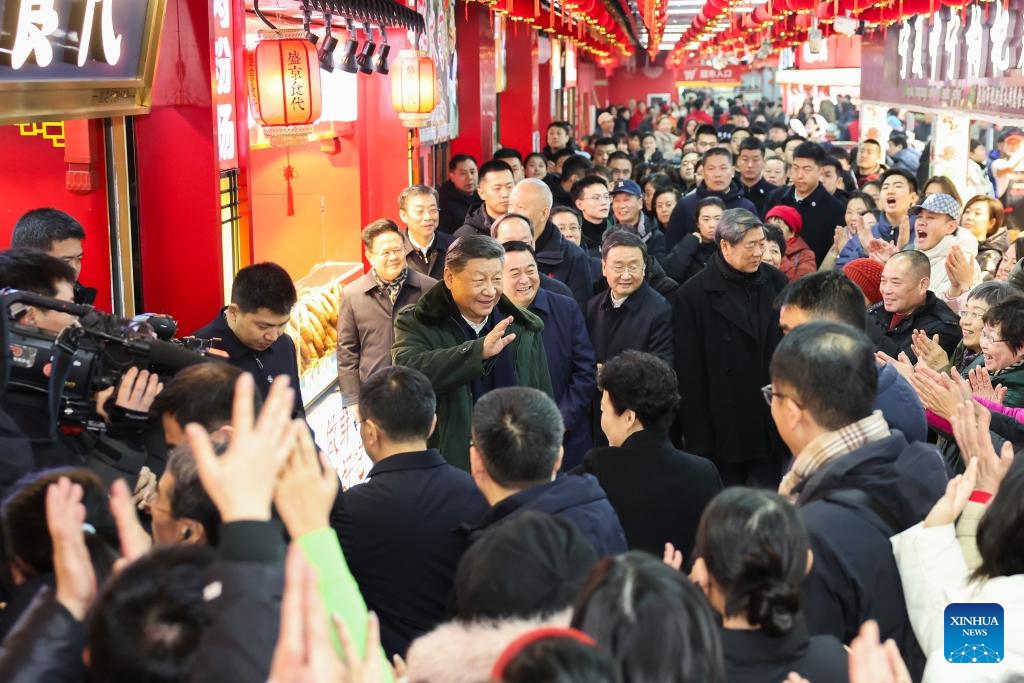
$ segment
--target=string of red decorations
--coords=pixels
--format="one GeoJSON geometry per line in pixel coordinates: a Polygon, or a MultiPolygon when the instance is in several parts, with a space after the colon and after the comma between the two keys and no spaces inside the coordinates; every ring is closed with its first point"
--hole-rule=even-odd
{"type": "MultiPolygon", "coordinates": [[[[863,32],[882,30],[916,15],[931,15],[945,6],[961,10],[973,3],[988,5],[993,3],[979,0],[834,0],[823,2],[808,0],[708,0],[666,58],[670,68],[697,59],[713,58],[743,60],[766,57],[785,48],[794,47],[806,42],[816,29],[824,39],[836,31],[836,21],[846,21],[861,26],[863,32]]],[[[996,0],[1008,7],[1010,0],[996,0]]]]}

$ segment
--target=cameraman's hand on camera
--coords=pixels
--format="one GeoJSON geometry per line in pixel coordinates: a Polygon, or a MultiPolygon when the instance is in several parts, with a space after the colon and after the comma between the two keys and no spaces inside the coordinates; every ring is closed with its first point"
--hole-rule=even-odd
{"type": "Polygon", "coordinates": [[[325,458],[319,455],[305,423],[298,419],[291,424],[294,437],[293,448],[290,456],[280,472],[274,497],[275,506],[292,538],[299,538],[308,533],[329,527],[329,516],[339,488],[339,478],[336,471],[325,458]]]}
{"type": "Polygon", "coordinates": [[[236,384],[232,417],[232,438],[227,450],[220,458],[215,454],[210,436],[202,426],[191,422],[185,428],[195,458],[202,485],[221,513],[222,522],[264,520],[271,519],[271,504],[279,472],[291,453],[294,437],[291,418],[294,394],[286,375],[280,375],[274,381],[258,417],[254,419],[253,398],[256,390],[252,376],[246,373],[240,376],[236,384]]]}
{"type": "MultiPolygon", "coordinates": [[[[163,389],[163,384],[157,374],[131,366],[122,376],[118,384],[115,402],[115,406],[129,413],[147,414],[155,398],[163,389]]],[[[107,422],[111,422],[111,417],[106,408],[106,404],[115,391],[113,386],[96,393],[96,412],[107,422]]]]}
{"type": "Polygon", "coordinates": [[[82,486],[62,476],[56,483],[49,485],[45,500],[47,525],[53,543],[53,561],[56,580],[56,598],[78,622],[83,620],[97,593],[97,580],[84,538],[85,508],[82,502],[84,494],[82,486]]]}

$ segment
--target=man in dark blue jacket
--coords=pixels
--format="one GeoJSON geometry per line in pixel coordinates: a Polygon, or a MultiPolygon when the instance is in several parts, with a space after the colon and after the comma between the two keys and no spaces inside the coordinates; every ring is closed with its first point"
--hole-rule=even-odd
{"type": "Polygon", "coordinates": [[[734,180],[735,171],[732,153],[724,147],[716,147],[705,152],[700,162],[703,173],[703,180],[696,189],[680,199],[671,213],[666,231],[666,251],[670,252],[675,245],[687,235],[697,231],[697,203],[702,199],[713,196],[720,198],[724,203],[726,209],[742,208],[756,214],[757,208],[753,202],[746,198],[740,184],[734,180]]]}
{"type": "MultiPolygon", "coordinates": [[[[777,297],[775,305],[779,311],[781,331],[786,334],[801,325],[814,320],[827,320],[844,323],[863,331],[865,327],[865,315],[862,292],[843,272],[829,270],[811,274],[789,284],[777,297]]],[[[881,411],[891,429],[900,430],[910,443],[927,441],[928,428],[923,405],[910,383],[898,373],[891,364],[878,366],[878,386],[874,408],[881,411]]]]}
{"type": "Polygon", "coordinates": [[[360,431],[364,447],[374,464],[368,475],[368,481],[339,494],[331,514],[331,525],[336,531],[348,563],[369,608],[380,617],[382,645],[389,656],[397,654],[404,656],[410,642],[445,620],[447,600],[452,588],[455,569],[465,549],[466,538],[457,531],[464,524],[476,524],[488,506],[468,474],[450,465],[436,449],[427,449],[427,440],[435,425],[435,394],[428,378],[411,368],[391,367],[373,373],[359,391],[360,431]]]}
{"type": "Polygon", "coordinates": [[[562,458],[563,422],[557,406],[547,394],[528,387],[510,387],[491,390],[475,404],[472,425],[473,440],[470,450],[471,473],[478,487],[491,506],[477,525],[469,530],[471,540],[475,540],[489,529],[528,510],[543,512],[572,522],[589,541],[599,557],[619,554],[627,550],[626,538],[618,518],[596,478],[590,475],[556,477],[562,458]]]}
{"type": "Polygon", "coordinates": [[[516,305],[537,315],[545,322],[542,334],[555,399],[565,424],[563,470],[567,471],[579,464],[592,443],[590,416],[590,407],[596,393],[596,362],[593,348],[581,310],[572,299],[541,289],[537,263],[530,246],[523,242],[505,242],[504,246],[506,253],[504,264],[504,281],[506,294],[516,305]]]}
{"type": "Polygon", "coordinates": [[[872,343],[862,331],[836,322],[808,322],[789,333],[777,347],[770,366],[771,383],[763,391],[779,433],[796,458],[779,487],[779,493],[794,500],[808,529],[814,561],[804,589],[804,611],[811,634],[831,634],[848,644],[866,619],[877,621],[883,639],[894,638],[917,681],[925,663],[909,621],[902,585],[889,538],[921,521],[944,492],[947,481],[945,465],[936,447],[926,443],[910,444],[900,432],[891,431],[881,413],[873,408],[879,378],[872,343]]]}

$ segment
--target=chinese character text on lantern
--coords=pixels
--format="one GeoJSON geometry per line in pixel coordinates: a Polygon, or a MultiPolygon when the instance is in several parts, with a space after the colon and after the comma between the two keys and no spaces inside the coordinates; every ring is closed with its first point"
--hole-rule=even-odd
{"type": "Polygon", "coordinates": [[[298,32],[260,32],[262,38],[248,54],[248,77],[254,118],[259,122],[272,140],[276,136],[281,143],[283,136],[295,141],[312,133],[312,124],[320,117],[322,105],[321,84],[318,59],[315,47],[298,32]]]}
{"type": "Polygon", "coordinates": [[[429,115],[435,107],[435,69],[432,61],[423,51],[409,50],[401,50],[391,67],[392,91],[392,104],[404,126],[411,128],[424,127],[429,121],[429,115]]]}

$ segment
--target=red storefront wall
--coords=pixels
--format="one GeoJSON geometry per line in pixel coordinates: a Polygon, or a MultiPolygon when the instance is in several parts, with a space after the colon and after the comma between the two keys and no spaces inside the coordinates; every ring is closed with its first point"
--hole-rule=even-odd
{"type": "MultiPolygon", "coordinates": [[[[0,247],[8,248],[14,224],[28,210],[46,207],[58,209],[71,215],[81,223],[87,235],[84,245],[85,255],[80,281],[98,290],[96,306],[109,311],[111,304],[110,249],[104,161],[100,120],[89,123],[91,139],[90,146],[96,156],[91,168],[96,185],[92,191],[84,192],[68,190],[66,180],[67,164],[65,160],[66,148],[55,147],[52,141],[38,135],[24,136],[15,125],[0,126],[0,204],[0,247]]],[[[73,135],[72,125],[64,128],[73,135]]]]}

